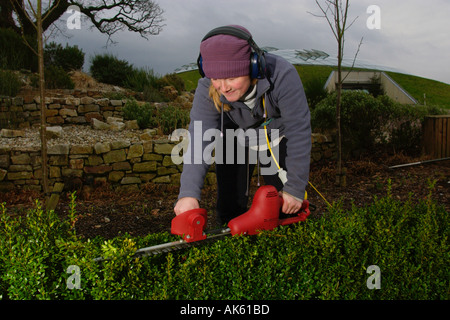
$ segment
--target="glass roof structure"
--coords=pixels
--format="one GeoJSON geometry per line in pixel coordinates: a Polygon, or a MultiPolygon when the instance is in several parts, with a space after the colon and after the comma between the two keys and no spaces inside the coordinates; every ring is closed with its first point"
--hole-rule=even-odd
{"type": "MultiPolygon", "coordinates": [[[[312,49],[308,50],[304,49],[303,50],[293,49],[279,49],[272,47],[262,47],[263,50],[282,57],[288,61],[295,65],[314,65],[337,66],[337,55],[331,55],[323,51],[312,49]]],[[[357,58],[353,67],[373,70],[390,71],[404,73],[404,71],[390,67],[377,65],[363,59],[357,58]]],[[[191,63],[178,68],[173,72],[179,73],[187,71],[196,70],[198,65],[195,63],[191,63]]],[[[351,67],[353,63],[353,56],[349,58],[344,57],[342,64],[345,67],[351,67]]]]}

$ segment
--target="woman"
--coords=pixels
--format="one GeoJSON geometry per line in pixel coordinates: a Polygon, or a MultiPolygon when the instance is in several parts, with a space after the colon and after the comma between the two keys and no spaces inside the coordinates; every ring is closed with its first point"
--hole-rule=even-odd
{"type": "Polygon", "coordinates": [[[203,159],[205,149],[211,142],[200,139],[208,129],[218,129],[222,133],[216,140],[216,157],[222,151],[223,159],[228,161],[216,162],[216,171],[218,190],[217,212],[220,223],[224,223],[247,211],[249,181],[256,163],[250,161],[252,152],[256,148],[257,158],[261,160],[263,155],[271,158],[271,166],[274,162],[279,169],[264,177],[264,183],[274,185],[280,193],[283,199],[282,211],[287,214],[294,214],[301,208],[309,175],[311,140],[310,114],[302,84],[296,69],[283,58],[261,51],[254,42],[249,31],[242,26],[228,26],[217,28],[209,32],[201,42],[198,64],[202,77],[198,83],[190,116],[190,152],[185,153],[179,196],[174,210],[177,215],[191,209],[199,208],[199,202],[205,176],[208,170],[210,162],[203,159]],[[239,151],[238,134],[230,137],[227,129],[239,130],[249,139],[258,141],[246,141],[246,155],[244,163],[238,159],[239,151]],[[251,134],[255,130],[265,134],[251,134]],[[272,133],[272,138],[269,145],[269,133],[272,133]],[[224,150],[217,150],[221,145],[224,150]]]}

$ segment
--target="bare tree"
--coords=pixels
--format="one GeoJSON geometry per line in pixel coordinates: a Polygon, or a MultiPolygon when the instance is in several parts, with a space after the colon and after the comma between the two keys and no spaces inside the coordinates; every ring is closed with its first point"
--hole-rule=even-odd
{"type": "MultiPolygon", "coordinates": [[[[162,16],[164,12],[157,3],[151,0],[50,0],[45,2],[48,4],[42,13],[42,17],[46,17],[42,22],[42,31],[44,32],[60,18],[67,10],[71,6],[77,6],[82,14],[89,19],[95,28],[108,36],[108,41],[115,32],[126,30],[139,33],[142,37],[146,38],[151,35],[157,35],[162,31],[164,18],[162,16]]],[[[32,6],[31,0],[22,1],[10,0],[0,0],[0,28],[9,28],[20,34],[35,36],[37,32],[35,27],[36,23],[36,17],[30,20],[30,15],[26,13],[28,7],[32,6]]]]}
{"type": "Polygon", "coordinates": [[[51,8],[47,10],[45,15],[42,14],[42,0],[38,0],[33,6],[29,1],[27,6],[23,1],[17,0],[9,0],[12,6],[16,12],[20,12],[20,15],[27,20],[27,24],[31,25],[34,29],[37,37],[37,51],[33,46],[29,44],[24,34],[22,33],[24,41],[38,57],[39,85],[40,99],[41,121],[40,134],[41,142],[42,174],[42,182],[44,195],[47,201],[49,193],[48,182],[48,171],[47,150],[46,127],[46,115],[45,92],[44,63],[43,36],[43,30],[42,26],[52,11],[51,8]]]}
{"type": "MultiPolygon", "coordinates": [[[[348,18],[349,0],[325,0],[324,4],[320,4],[318,0],[316,0],[316,3],[322,13],[318,15],[311,13],[313,15],[317,17],[325,18],[329,25],[338,44],[338,77],[336,93],[336,118],[337,138],[338,158],[336,178],[336,184],[342,186],[346,186],[346,181],[345,170],[342,164],[342,145],[341,122],[341,95],[343,82],[350,72],[343,78],[342,75],[342,63],[344,55],[345,31],[351,27],[358,17],[357,17],[349,24],[347,18],[348,18]]],[[[352,69],[356,60],[363,39],[361,39],[350,70],[352,69]]]]}
{"type": "Polygon", "coordinates": [[[92,22],[93,26],[103,33],[108,35],[108,42],[114,33],[125,29],[138,33],[145,38],[149,35],[157,35],[162,29],[163,13],[158,4],[150,0],[93,0],[87,1],[65,0],[39,0],[35,1],[27,0],[0,0],[0,28],[9,28],[22,35],[24,41],[27,45],[38,57],[39,88],[40,94],[41,125],[40,129],[42,168],[42,182],[44,195],[47,203],[49,193],[48,180],[47,140],[46,135],[46,115],[45,90],[43,37],[43,33],[63,15],[71,5],[75,5],[92,22]],[[27,36],[36,37],[37,41],[37,48],[27,41],[27,36]]]}

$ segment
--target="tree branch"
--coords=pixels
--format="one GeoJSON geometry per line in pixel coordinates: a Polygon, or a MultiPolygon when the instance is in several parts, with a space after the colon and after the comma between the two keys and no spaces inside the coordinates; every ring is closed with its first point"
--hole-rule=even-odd
{"type": "Polygon", "coordinates": [[[347,78],[350,73],[351,71],[352,73],[356,60],[358,53],[359,55],[360,48],[363,42],[363,37],[362,37],[358,45],[357,50],[353,59],[352,66],[351,66],[349,71],[348,72],[342,80],[342,82],[344,82],[346,78],[347,78]]]}

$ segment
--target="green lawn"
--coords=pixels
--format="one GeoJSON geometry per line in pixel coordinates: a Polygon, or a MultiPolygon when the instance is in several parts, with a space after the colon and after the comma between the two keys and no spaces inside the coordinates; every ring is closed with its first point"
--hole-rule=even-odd
{"type": "MultiPolygon", "coordinates": [[[[420,104],[424,104],[424,93],[426,96],[425,104],[439,106],[450,110],[450,85],[445,83],[416,76],[392,72],[385,72],[404,89],[412,95],[420,104]]],[[[332,71],[337,68],[330,66],[296,65],[296,68],[304,84],[318,77],[324,84],[332,71]]],[[[190,91],[195,89],[200,76],[197,70],[180,73],[179,75],[185,82],[186,90],[190,91]]]]}
{"type": "Polygon", "coordinates": [[[389,72],[385,72],[404,89],[412,95],[420,104],[424,104],[424,93],[426,96],[426,105],[432,105],[439,106],[450,110],[450,85],[442,82],[437,81],[416,76],[403,74],[399,73],[389,72]]]}

